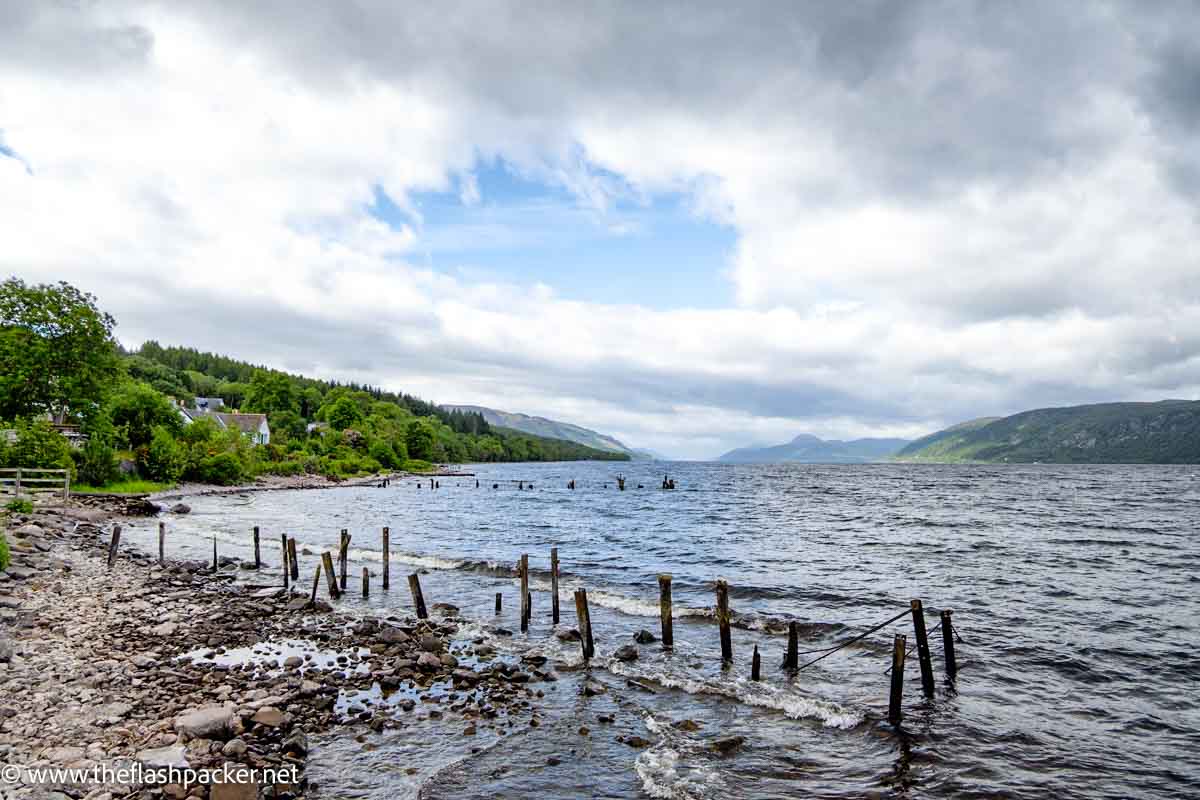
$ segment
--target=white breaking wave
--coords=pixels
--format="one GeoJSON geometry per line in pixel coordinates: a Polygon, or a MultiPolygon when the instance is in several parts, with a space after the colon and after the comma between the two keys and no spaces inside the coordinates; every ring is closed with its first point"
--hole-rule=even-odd
{"type": "MultiPolygon", "coordinates": [[[[392,550],[390,554],[390,562],[407,564],[428,569],[447,570],[457,569],[467,562],[463,560],[453,559],[434,556],[421,555],[392,550]]],[[[382,552],[378,550],[371,550],[351,548],[348,552],[349,559],[353,561],[367,561],[382,563],[382,552]]]]}
{"type": "Polygon", "coordinates": [[[719,683],[696,677],[668,674],[661,671],[642,671],[634,664],[612,660],[607,664],[608,671],[624,677],[652,681],[671,688],[679,689],[689,694],[705,694],[725,697],[749,705],[777,710],[794,719],[807,718],[820,720],[826,727],[845,729],[853,728],[864,720],[863,714],[848,710],[835,703],[799,695],[765,683],[750,684],[740,679],[719,683]]]}
{"type": "MultiPolygon", "coordinates": [[[[628,615],[656,618],[660,617],[660,608],[657,601],[652,602],[622,595],[589,588],[580,582],[570,585],[560,582],[560,591],[570,595],[577,588],[588,588],[588,604],[594,604],[621,612],[628,615]]],[[[675,605],[672,612],[675,618],[688,617],[713,617],[712,608],[697,608],[675,605]]],[[[552,585],[547,579],[531,578],[529,584],[531,591],[548,592],[552,591],[552,585]]]]}

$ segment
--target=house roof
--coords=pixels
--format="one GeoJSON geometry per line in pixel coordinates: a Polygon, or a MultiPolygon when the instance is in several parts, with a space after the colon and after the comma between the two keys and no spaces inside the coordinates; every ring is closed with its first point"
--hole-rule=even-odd
{"type": "Polygon", "coordinates": [[[227,428],[235,427],[245,433],[256,433],[267,421],[266,414],[250,414],[215,412],[210,415],[215,417],[227,428]]]}

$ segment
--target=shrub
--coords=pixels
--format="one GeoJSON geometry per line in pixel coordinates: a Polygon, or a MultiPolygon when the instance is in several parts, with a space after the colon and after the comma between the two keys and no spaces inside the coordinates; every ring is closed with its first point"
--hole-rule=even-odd
{"type": "Polygon", "coordinates": [[[146,384],[130,382],[123,385],[109,401],[108,414],[114,426],[123,433],[130,446],[135,449],[150,443],[155,427],[162,426],[172,433],[178,433],[183,426],[179,412],[167,398],[146,384]]]}
{"type": "Polygon", "coordinates": [[[77,466],[77,471],[80,482],[96,486],[103,486],[116,480],[119,472],[114,449],[100,437],[94,436],[87,441],[83,448],[73,453],[77,466]]]}
{"type": "Polygon", "coordinates": [[[33,504],[29,499],[21,498],[14,498],[5,505],[5,510],[11,513],[20,514],[30,514],[33,510],[33,504]]]}
{"type": "Polygon", "coordinates": [[[7,569],[10,563],[10,554],[9,547],[6,536],[2,533],[0,533],[0,570],[7,569]]]}
{"type": "Polygon", "coordinates": [[[67,440],[43,420],[19,420],[14,424],[18,440],[4,450],[5,466],[12,467],[46,468],[67,469],[74,475],[75,466],[67,440]]]}
{"type": "Polygon", "coordinates": [[[387,442],[380,439],[372,441],[368,449],[369,456],[377,461],[383,466],[389,468],[395,468],[400,461],[397,457],[391,445],[387,442]]]}
{"type": "Polygon", "coordinates": [[[233,485],[239,483],[242,479],[244,474],[243,465],[234,453],[225,452],[203,458],[198,465],[196,472],[196,478],[202,482],[220,485],[233,485]]]}
{"type": "Polygon", "coordinates": [[[178,481],[183,472],[186,462],[186,452],[167,429],[157,425],[153,430],[151,439],[148,445],[137,449],[137,465],[142,476],[154,481],[172,483],[178,481]]]}

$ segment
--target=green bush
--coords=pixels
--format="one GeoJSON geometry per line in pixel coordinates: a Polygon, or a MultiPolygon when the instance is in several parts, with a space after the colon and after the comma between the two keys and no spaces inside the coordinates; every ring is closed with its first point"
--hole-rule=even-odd
{"type": "Polygon", "coordinates": [[[378,462],[383,466],[389,468],[394,468],[401,462],[397,458],[393,447],[387,442],[381,439],[376,439],[369,445],[368,452],[369,456],[378,462]]]}
{"type": "Polygon", "coordinates": [[[201,482],[219,485],[235,485],[243,479],[244,473],[243,465],[235,454],[228,452],[225,452],[203,458],[198,465],[196,472],[196,478],[201,482]]]}
{"type": "Polygon", "coordinates": [[[96,486],[101,486],[113,482],[117,479],[119,472],[114,449],[100,437],[94,436],[79,450],[72,452],[76,462],[78,478],[80,482],[96,486]]]}
{"type": "Polygon", "coordinates": [[[21,514],[30,514],[33,510],[33,504],[29,499],[21,498],[14,498],[5,505],[5,510],[10,513],[21,514]]]}
{"type": "Polygon", "coordinates": [[[138,448],[136,452],[138,469],[143,477],[153,481],[172,483],[178,481],[185,469],[187,457],[186,451],[175,439],[169,430],[161,426],[154,426],[148,446],[138,448]]]}
{"type": "Polygon", "coordinates": [[[0,533],[0,570],[7,569],[10,563],[10,554],[9,547],[6,536],[2,533],[0,533]]]}
{"type": "Polygon", "coordinates": [[[4,466],[69,470],[74,478],[75,465],[71,455],[71,449],[66,439],[44,420],[17,420],[14,424],[18,441],[3,450],[4,466]]]}
{"type": "Polygon", "coordinates": [[[107,412],[115,428],[121,432],[131,448],[135,449],[150,444],[155,427],[162,426],[173,434],[179,433],[183,425],[179,412],[165,396],[156,391],[150,385],[134,382],[127,382],[109,400],[107,412]]]}

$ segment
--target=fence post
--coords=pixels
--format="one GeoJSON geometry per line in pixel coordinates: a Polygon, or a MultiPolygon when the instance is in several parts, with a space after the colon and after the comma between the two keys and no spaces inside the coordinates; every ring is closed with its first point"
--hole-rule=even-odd
{"type": "Polygon", "coordinates": [[[70,496],[70,471],[64,471],[64,479],[63,500],[69,500],[70,496]]]}
{"type": "Polygon", "coordinates": [[[759,681],[761,676],[761,659],[758,647],[755,644],[752,659],[752,672],[751,679],[754,681],[759,681]]]}
{"type": "Polygon", "coordinates": [[[289,570],[288,539],[287,534],[281,534],[281,557],[282,563],[283,583],[285,591],[289,589],[289,570]]]}
{"type": "Polygon", "coordinates": [[[165,535],[165,522],[159,520],[158,527],[158,562],[160,566],[164,565],[165,535]]]}
{"type": "Polygon", "coordinates": [[[502,610],[502,594],[498,591],[495,595],[495,614],[499,615],[502,610]]]}
{"type": "Polygon", "coordinates": [[[347,529],[342,529],[339,554],[340,584],[340,590],[344,593],[347,587],[348,569],[348,550],[351,538],[347,529]]]}
{"type": "Polygon", "coordinates": [[[577,618],[583,655],[583,659],[587,661],[594,656],[594,646],[586,590],[581,588],[575,591],[574,595],[576,607],[577,618]]]}
{"type": "Polygon", "coordinates": [[[409,585],[418,619],[427,619],[428,615],[419,581],[419,577],[418,573],[414,573],[408,576],[409,585]]]}
{"type": "Polygon", "coordinates": [[[382,530],[382,586],[383,590],[388,590],[390,581],[390,530],[388,526],[384,526],[382,530]]]}
{"type": "Polygon", "coordinates": [[[933,696],[935,692],[935,685],[925,623],[922,601],[918,599],[912,599],[910,604],[914,626],[914,631],[917,642],[918,657],[921,676],[923,693],[927,696],[933,696]]]}
{"type": "Polygon", "coordinates": [[[369,595],[369,571],[367,567],[362,567],[362,596],[365,600],[369,595]]]}
{"type": "Polygon", "coordinates": [[[551,549],[551,575],[552,597],[552,621],[556,626],[560,620],[560,613],[558,584],[559,574],[558,551],[556,547],[551,549]]]}
{"type": "Polygon", "coordinates": [[[253,526],[252,534],[253,538],[254,560],[255,566],[255,570],[259,570],[261,567],[260,540],[260,533],[259,526],[253,526]]]}
{"type": "Polygon", "coordinates": [[[217,550],[217,539],[215,535],[213,537],[213,572],[216,573],[219,571],[218,555],[217,550]]]}
{"type": "Polygon", "coordinates": [[[946,609],[941,611],[941,620],[946,674],[953,682],[957,671],[955,651],[954,634],[952,622],[952,610],[946,609]]]}
{"type": "Polygon", "coordinates": [[[22,470],[19,466],[16,470],[15,489],[15,498],[20,498],[21,494],[22,470]]]}
{"type": "Polygon", "coordinates": [[[672,591],[671,586],[672,578],[671,574],[658,574],[658,580],[660,588],[660,604],[661,638],[663,649],[673,649],[672,591]]]}
{"type": "Polygon", "coordinates": [[[311,592],[309,604],[311,606],[315,606],[322,568],[321,562],[318,562],[314,575],[314,579],[311,592]]]}
{"type": "Polygon", "coordinates": [[[733,659],[730,625],[730,616],[728,600],[728,584],[724,579],[716,581],[716,596],[717,602],[716,615],[719,624],[723,666],[731,663],[733,659]]]}
{"type": "Polygon", "coordinates": [[[530,601],[528,587],[528,554],[522,554],[519,561],[520,583],[521,598],[520,613],[520,628],[522,632],[527,632],[529,627],[530,601]]]}
{"type": "Polygon", "coordinates": [[[107,567],[111,569],[116,557],[121,531],[121,525],[114,525],[113,528],[107,562],[107,567]]]}
{"type": "Polygon", "coordinates": [[[337,578],[334,569],[332,557],[328,550],[322,553],[322,562],[326,576],[327,586],[331,600],[337,600],[340,596],[340,591],[337,584],[337,578]]]}
{"type": "Polygon", "coordinates": [[[790,620],[788,628],[788,639],[787,650],[783,665],[784,670],[794,671],[798,669],[798,623],[790,620]]]}
{"type": "Polygon", "coordinates": [[[299,564],[297,552],[296,540],[293,536],[288,538],[288,548],[290,567],[291,578],[294,584],[299,582],[299,564]]]}
{"type": "Polygon", "coordinates": [[[906,637],[901,634],[896,634],[894,640],[888,719],[892,726],[898,727],[902,719],[902,703],[903,677],[906,652],[906,637]]]}

